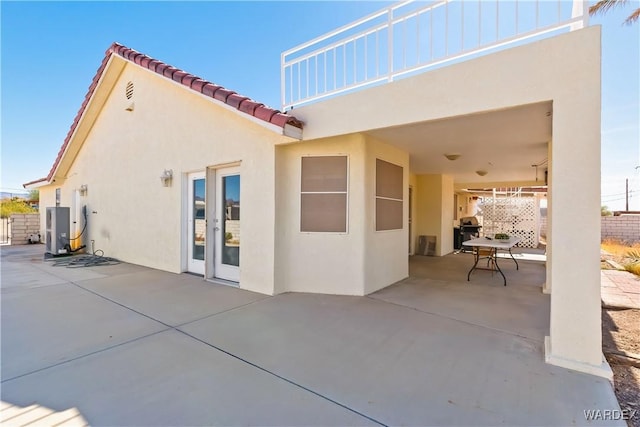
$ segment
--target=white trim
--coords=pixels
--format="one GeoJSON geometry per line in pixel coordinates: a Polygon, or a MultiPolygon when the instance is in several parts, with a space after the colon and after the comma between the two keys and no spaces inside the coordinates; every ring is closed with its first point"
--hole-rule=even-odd
{"type": "Polygon", "coordinates": [[[188,244],[188,211],[189,197],[188,193],[189,189],[189,171],[181,174],[182,175],[181,186],[181,216],[180,220],[181,228],[180,250],[181,266],[181,271],[188,272],[188,256],[187,252],[188,244]]]}
{"type": "MultiPolygon", "coordinates": [[[[70,136],[64,151],[60,157],[60,159],[52,175],[52,180],[55,180],[56,175],[75,137],[87,112],[91,107],[94,102],[95,96],[101,86],[108,69],[113,61],[114,53],[112,53],[103,69],[94,89],[75,127],[73,132],[70,136]]],[[[117,81],[122,71],[121,69],[115,81],[117,81]]],[[[87,135],[89,134],[93,126],[88,130],[87,135]]],[[[105,100],[105,104],[108,98],[108,94],[105,100]]]]}
{"type": "Polygon", "coordinates": [[[605,378],[611,382],[613,382],[613,373],[603,354],[602,359],[602,363],[599,365],[594,365],[553,355],[551,345],[550,336],[545,336],[544,344],[545,356],[545,362],[549,364],[597,376],[605,378]]]}
{"type": "MultiPolygon", "coordinates": [[[[224,193],[223,184],[223,178],[229,176],[236,176],[240,177],[239,197],[242,201],[242,173],[240,165],[236,166],[220,167],[211,170],[214,180],[211,184],[214,188],[214,198],[209,201],[212,205],[213,220],[212,233],[212,240],[208,246],[213,251],[213,273],[206,276],[216,280],[222,280],[222,282],[236,283],[239,288],[241,276],[240,254],[242,242],[239,247],[238,260],[238,266],[223,263],[222,258],[222,248],[225,244],[225,235],[222,233],[225,229],[222,223],[225,221],[225,216],[224,201],[220,199],[224,193]]],[[[240,230],[242,230],[242,224],[240,221],[240,230]]]]}
{"type": "Polygon", "coordinates": [[[22,186],[26,189],[35,189],[43,187],[49,185],[53,182],[53,180],[49,181],[47,179],[43,179],[45,180],[35,182],[31,184],[27,184],[22,186]]]}
{"type": "Polygon", "coordinates": [[[187,232],[186,236],[187,242],[187,272],[201,275],[205,278],[206,272],[207,246],[207,223],[208,219],[207,214],[207,189],[210,184],[207,180],[206,170],[200,170],[196,172],[191,172],[187,174],[187,218],[186,216],[187,232]],[[205,235],[203,260],[195,260],[193,257],[193,248],[195,244],[195,222],[193,209],[195,200],[195,196],[193,193],[193,183],[198,180],[205,180],[205,231],[205,235]]]}

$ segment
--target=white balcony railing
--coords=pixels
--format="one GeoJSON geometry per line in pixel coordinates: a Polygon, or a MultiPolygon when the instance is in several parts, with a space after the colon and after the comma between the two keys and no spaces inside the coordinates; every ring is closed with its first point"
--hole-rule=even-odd
{"type": "Polygon", "coordinates": [[[315,100],[401,77],[512,45],[584,27],[588,24],[587,0],[442,0],[429,3],[409,0],[386,8],[287,51],[281,54],[281,106],[284,111],[315,100]]]}

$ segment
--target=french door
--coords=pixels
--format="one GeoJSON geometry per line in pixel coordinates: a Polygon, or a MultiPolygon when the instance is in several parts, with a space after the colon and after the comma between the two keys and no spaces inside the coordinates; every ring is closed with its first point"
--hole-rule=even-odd
{"type": "Polygon", "coordinates": [[[188,217],[187,231],[188,257],[187,270],[190,272],[205,275],[205,269],[206,227],[206,185],[205,172],[198,172],[188,174],[188,217]]]}
{"type": "Polygon", "coordinates": [[[214,254],[214,277],[239,283],[240,277],[239,269],[240,265],[240,213],[241,209],[240,196],[240,170],[237,166],[215,170],[215,198],[214,239],[215,243],[214,254]]]}

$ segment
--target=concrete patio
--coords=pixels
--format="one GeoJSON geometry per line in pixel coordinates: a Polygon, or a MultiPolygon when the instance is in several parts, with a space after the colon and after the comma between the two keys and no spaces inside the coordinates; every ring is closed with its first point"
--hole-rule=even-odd
{"type": "Polygon", "coordinates": [[[604,379],[544,364],[543,340],[549,329],[549,296],[541,293],[544,264],[521,260],[519,272],[509,259],[500,262],[509,283],[505,288],[499,275],[486,271],[475,272],[468,283],[465,278],[472,261],[470,254],[450,255],[442,258],[414,257],[410,260],[411,277],[365,298],[291,293],[270,297],[210,283],[189,274],[176,275],[129,264],[73,269],[54,266],[42,260],[43,246],[1,247],[2,311],[2,401],[21,407],[37,404],[59,412],[75,407],[90,425],[523,425],[625,425],[624,421],[586,421],[585,410],[620,410],[610,383],[604,379]]]}

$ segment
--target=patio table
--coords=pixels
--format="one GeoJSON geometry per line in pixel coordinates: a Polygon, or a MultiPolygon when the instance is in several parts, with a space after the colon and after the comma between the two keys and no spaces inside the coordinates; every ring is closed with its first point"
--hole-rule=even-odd
{"type": "Polygon", "coordinates": [[[484,269],[486,268],[477,267],[480,258],[487,258],[496,268],[503,278],[504,282],[504,286],[506,286],[506,278],[497,262],[497,254],[498,250],[508,250],[511,257],[516,264],[517,270],[519,270],[519,266],[511,251],[512,247],[519,243],[521,239],[512,235],[509,239],[499,240],[487,237],[483,237],[469,240],[462,243],[464,245],[472,248],[474,256],[474,265],[469,271],[467,279],[470,281],[470,276],[473,271],[477,269],[484,269]],[[484,249],[489,250],[485,256],[481,256],[481,250],[484,249]]]}

